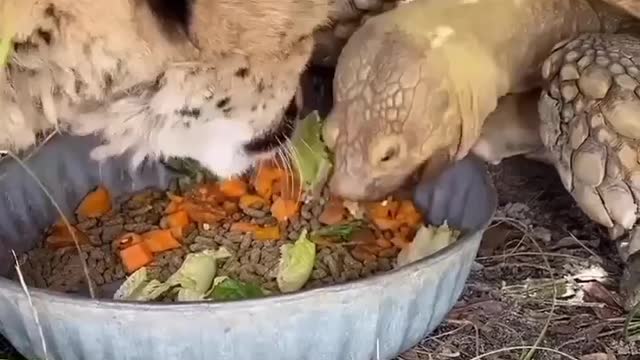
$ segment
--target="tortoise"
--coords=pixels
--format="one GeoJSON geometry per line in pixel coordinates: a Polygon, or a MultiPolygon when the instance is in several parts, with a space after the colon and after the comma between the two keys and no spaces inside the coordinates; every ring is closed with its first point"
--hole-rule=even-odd
{"type": "Polygon", "coordinates": [[[419,169],[425,167],[435,174],[444,166],[473,153],[490,162],[498,162],[502,157],[523,154],[554,165],[565,188],[589,218],[607,228],[612,239],[616,239],[621,258],[628,263],[621,285],[627,308],[637,300],[640,263],[640,231],[636,225],[640,194],[640,37],[634,35],[640,14],[640,2],[628,0],[414,0],[370,19],[350,37],[338,59],[333,84],[334,104],[323,129],[324,140],[335,155],[335,168],[329,184],[332,193],[352,200],[372,200],[384,197],[401,187],[419,169]]]}

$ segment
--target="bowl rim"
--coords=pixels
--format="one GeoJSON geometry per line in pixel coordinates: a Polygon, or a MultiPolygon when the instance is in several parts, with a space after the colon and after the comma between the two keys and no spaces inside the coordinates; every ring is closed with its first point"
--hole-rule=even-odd
{"type": "MultiPolygon", "coordinates": [[[[75,294],[66,294],[42,288],[29,288],[29,294],[33,297],[51,304],[65,304],[83,307],[89,306],[94,308],[97,303],[104,309],[131,310],[147,310],[160,311],[205,308],[209,310],[225,311],[258,308],[268,304],[279,303],[289,303],[302,301],[322,295],[330,295],[358,290],[369,287],[373,288],[385,282],[391,281],[395,278],[415,273],[422,268],[428,268],[460,251],[470,242],[483,233],[489,226],[496,208],[491,203],[492,215],[479,229],[465,234],[453,243],[426,257],[404,266],[351,281],[325,286],[319,288],[287,293],[280,293],[260,298],[216,302],[204,300],[200,301],[167,303],[159,302],[144,302],[120,300],[115,300],[110,298],[96,299],[75,294]]],[[[5,290],[26,295],[19,283],[0,275],[0,292],[5,290]]],[[[495,195],[495,189],[489,190],[495,195]]],[[[492,203],[496,197],[492,196],[492,203]]]]}

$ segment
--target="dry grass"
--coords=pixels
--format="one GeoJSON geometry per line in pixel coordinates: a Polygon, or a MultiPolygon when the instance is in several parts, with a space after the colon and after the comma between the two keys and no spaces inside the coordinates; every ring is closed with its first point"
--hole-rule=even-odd
{"type": "Polygon", "coordinates": [[[41,325],[40,320],[37,309],[34,304],[29,290],[24,279],[18,260],[16,253],[12,250],[13,255],[15,263],[15,269],[18,275],[21,286],[26,296],[36,325],[38,329],[39,337],[41,341],[42,351],[45,357],[44,360],[49,360],[49,355],[48,353],[46,340],[44,335],[44,331],[41,325]]]}

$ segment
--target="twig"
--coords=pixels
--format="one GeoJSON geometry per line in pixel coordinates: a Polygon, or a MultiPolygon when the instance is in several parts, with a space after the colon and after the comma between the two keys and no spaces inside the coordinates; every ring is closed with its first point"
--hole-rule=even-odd
{"type": "Polygon", "coordinates": [[[524,252],[520,252],[518,253],[506,254],[489,256],[483,257],[479,257],[475,260],[492,260],[500,258],[512,257],[521,256],[536,256],[543,255],[553,257],[559,257],[575,259],[584,261],[584,259],[579,257],[567,254],[549,253],[524,252]]]}
{"type": "MultiPolygon", "coordinates": [[[[553,290],[553,296],[551,308],[546,322],[539,336],[534,344],[534,347],[538,347],[542,341],[548,330],[550,324],[553,317],[556,306],[557,288],[554,283],[553,290]]],[[[553,274],[553,271],[546,257],[543,255],[543,259],[548,268],[551,278],[555,281],[553,274]]],[[[523,360],[530,360],[535,353],[535,348],[533,348],[524,356],[523,360]]],[[[531,241],[542,254],[542,250],[536,241],[532,237],[528,237],[531,241]]]]}
{"type": "MultiPolygon", "coordinates": [[[[584,341],[590,341],[590,339],[587,339],[587,336],[581,336],[581,337],[570,340],[563,343],[559,346],[558,345],[558,349],[560,349],[566,346],[584,341]]],[[[597,339],[608,336],[623,332],[624,328],[620,328],[620,329],[611,330],[606,332],[601,333],[594,337],[594,340],[597,339]]]]}
{"type": "Polygon", "coordinates": [[[575,236],[575,235],[570,232],[567,231],[570,236],[570,238],[574,240],[574,241],[591,255],[599,260],[601,257],[597,255],[594,251],[590,249],[585,245],[578,239],[575,236]]]}
{"type": "Polygon", "coordinates": [[[479,360],[496,354],[508,352],[518,350],[540,350],[549,352],[557,354],[571,360],[580,360],[572,356],[563,352],[551,348],[531,346],[516,346],[512,347],[509,347],[496,350],[477,356],[469,360],[479,360]]]}
{"type": "Polygon", "coordinates": [[[21,286],[26,296],[32,312],[39,334],[43,351],[44,352],[45,360],[49,359],[46,341],[44,336],[44,332],[41,325],[39,318],[38,313],[33,303],[33,301],[27,286],[20,268],[19,262],[16,254],[13,249],[12,252],[14,258],[15,264],[14,266],[16,270],[21,286]]]}

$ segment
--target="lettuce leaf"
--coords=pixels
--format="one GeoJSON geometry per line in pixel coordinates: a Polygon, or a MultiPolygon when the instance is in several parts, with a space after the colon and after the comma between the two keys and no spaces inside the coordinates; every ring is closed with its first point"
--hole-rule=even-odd
{"type": "Polygon", "coordinates": [[[459,231],[449,228],[445,220],[444,224],[437,227],[431,225],[427,226],[422,225],[417,232],[412,242],[406,247],[401,250],[397,257],[397,262],[396,267],[400,267],[419,260],[435,253],[456,241],[460,235],[459,231]]]}
{"type": "Polygon", "coordinates": [[[281,247],[281,256],[276,280],[280,291],[284,293],[299,291],[306,283],[310,276],[315,263],[316,249],[315,243],[309,240],[307,236],[307,230],[304,229],[294,244],[286,244],[281,247]]]}
{"type": "Polygon", "coordinates": [[[223,301],[247,299],[259,298],[268,294],[260,287],[254,284],[244,282],[226,277],[219,277],[214,280],[214,286],[211,295],[211,299],[219,301],[223,301]]]}
{"type": "Polygon", "coordinates": [[[118,289],[113,296],[114,299],[119,300],[144,301],[152,301],[157,299],[169,290],[171,286],[154,279],[149,279],[148,271],[146,267],[142,267],[129,276],[118,289]]]}
{"type": "Polygon", "coordinates": [[[296,129],[296,132],[292,138],[294,161],[296,167],[300,173],[303,189],[315,196],[319,194],[325,183],[332,168],[332,165],[329,153],[321,138],[322,129],[323,123],[317,111],[312,111],[302,122],[296,129]]]}
{"type": "Polygon", "coordinates": [[[209,292],[212,286],[217,270],[217,260],[231,256],[229,252],[226,248],[222,247],[217,250],[208,250],[198,253],[188,254],[180,268],[173,274],[169,278],[166,283],[172,286],[179,286],[177,299],[180,301],[194,301],[203,300],[209,292]]]}

